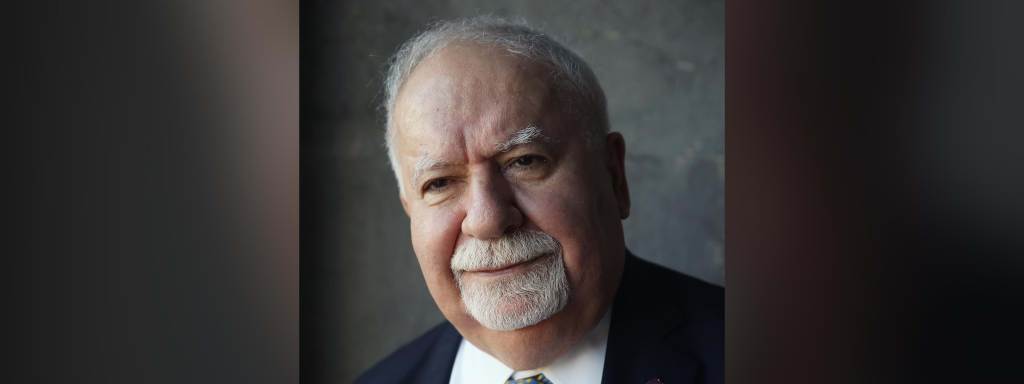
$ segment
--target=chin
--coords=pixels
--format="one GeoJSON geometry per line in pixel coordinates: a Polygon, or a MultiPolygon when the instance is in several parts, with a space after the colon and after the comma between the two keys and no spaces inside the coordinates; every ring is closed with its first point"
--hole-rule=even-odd
{"type": "Polygon", "coordinates": [[[483,327],[493,331],[514,331],[531,327],[542,323],[560,313],[566,304],[564,300],[549,304],[548,307],[538,307],[537,304],[524,299],[513,299],[498,305],[493,312],[483,313],[466,311],[472,318],[483,327]]]}

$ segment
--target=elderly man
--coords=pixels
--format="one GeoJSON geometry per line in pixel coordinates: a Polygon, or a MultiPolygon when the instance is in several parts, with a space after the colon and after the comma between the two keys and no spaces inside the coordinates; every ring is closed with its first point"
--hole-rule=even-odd
{"type": "Polygon", "coordinates": [[[447,320],[376,365],[358,380],[367,383],[717,383],[723,380],[723,290],[639,259],[626,251],[621,220],[629,216],[630,200],[624,167],[625,142],[620,133],[610,133],[604,95],[593,73],[582,59],[548,37],[525,26],[489,17],[440,23],[404,44],[392,61],[386,86],[387,140],[389,154],[400,189],[400,201],[410,221],[412,243],[430,293],[447,320]]]}

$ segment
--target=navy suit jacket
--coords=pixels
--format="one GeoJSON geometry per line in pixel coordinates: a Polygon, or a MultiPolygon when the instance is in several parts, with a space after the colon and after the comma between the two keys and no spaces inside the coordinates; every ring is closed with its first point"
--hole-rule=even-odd
{"type": "MultiPolygon", "coordinates": [[[[627,251],[623,277],[613,305],[602,383],[606,384],[659,382],[667,384],[724,383],[724,289],[637,258],[627,251]]],[[[450,323],[444,322],[384,359],[362,375],[356,382],[369,384],[410,383],[447,384],[462,337],[450,323]]]]}

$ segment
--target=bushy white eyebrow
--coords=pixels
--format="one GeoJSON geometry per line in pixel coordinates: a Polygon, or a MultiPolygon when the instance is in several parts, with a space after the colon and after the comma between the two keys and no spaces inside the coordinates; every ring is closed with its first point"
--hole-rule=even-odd
{"type": "Polygon", "coordinates": [[[495,145],[495,149],[499,152],[509,152],[513,147],[534,142],[539,139],[545,141],[551,141],[551,139],[543,134],[541,129],[535,125],[531,125],[512,134],[508,140],[495,145]]]}
{"type": "MultiPolygon", "coordinates": [[[[542,131],[537,125],[531,125],[513,133],[507,141],[495,144],[495,149],[499,152],[507,152],[517,146],[535,142],[539,140],[549,142],[554,141],[550,137],[543,135],[542,131]]],[[[426,155],[424,155],[415,161],[412,181],[415,183],[428,171],[435,169],[442,168],[452,165],[451,163],[439,160],[426,155]]]]}
{"type": "Polygon", "coordinates": [[[427,171],[432,169],[441,168],[450,164],[433,158],[425,155],[419,158],[414,165],[413,182],[417,182],[421,176],[427,171]]]}

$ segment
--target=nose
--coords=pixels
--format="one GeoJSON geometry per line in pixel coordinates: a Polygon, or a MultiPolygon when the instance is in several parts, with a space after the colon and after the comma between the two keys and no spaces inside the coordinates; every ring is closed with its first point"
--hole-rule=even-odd
{"type": "Polygon", "coordinates": [[[466,215],[462,223],[462,232],[467,235],[481,240],[498,238],[522,225],[523,219],[522,213],[516,205],[512,188],[509,182],[498,172],[489,172],[471,180],[466,207],[466,215]]]}

